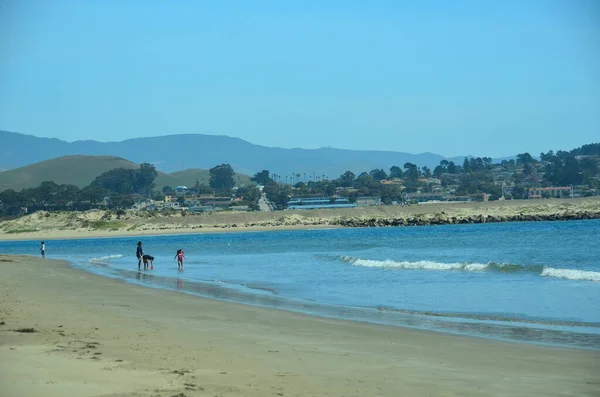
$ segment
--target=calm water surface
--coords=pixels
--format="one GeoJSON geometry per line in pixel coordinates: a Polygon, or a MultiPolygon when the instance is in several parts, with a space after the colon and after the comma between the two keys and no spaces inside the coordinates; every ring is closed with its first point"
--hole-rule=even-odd
{"type": "MultiPolygon", "coordinates": [[[[171,289],[207,297],[334,317],[435,330],[484,337],[600,350],[600,220],[583,221],[514,223],[392,228],[374,228],[259,232],[46,241],[47,257],[69,260],[73,266],[97,274],[151,287],[171,289]],[[137,272],[136,242],[142,239],[145,252],[155,256],[155,270],[137,272]],[[186,254],[185,271],[178,271],[174,257],[177,248],[183,248],[186,254]]],[[[38,255],[39,241],[0,242],[0,252],[38,255]]]]}

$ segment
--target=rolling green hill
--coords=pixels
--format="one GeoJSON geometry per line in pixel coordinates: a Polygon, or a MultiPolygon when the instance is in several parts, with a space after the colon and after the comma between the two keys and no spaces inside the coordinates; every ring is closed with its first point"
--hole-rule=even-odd
{"type": "MultiPolygon", "coordinates": [[[[116,168],[126,168],[131,169],[138,168],[139,165],[125,159],[113,156],[92,156],[75,155],[56,158],[14,169],[0,172],[0,191],[11,189],[19,191],[25,188],[35,188],[45,181],[52,181],[58,184],[72,184],[81,188],[88,185],[98,176],[104,172],[116,168]]],[[[167,174],[159,171],[155,182],[157,190],[166,185],[173,187],[184,185],[190,187],[194,186],[197,178],[202,183],[208,183],[210,171],[201,169],[191,169],[167,174]]],[[[241,184],[250,184],[249,176],[236,173],[235,180],[241,184]]]]}
{"type": "Polygon", "coordinates": [[[72,156],[65,156],[29,165],[15,169],[0,172],[0,191],[11,189],[19,191],[25,188],[33,188],[38,186],[45,181],[53,181],[58,184],[72,184],[81,188],[87,185],[93,181],[95,177],[110,169],[119,168],[138,168],[138,165],[122,158],[113,156],[85,156],[76,155],[72,156]]]}

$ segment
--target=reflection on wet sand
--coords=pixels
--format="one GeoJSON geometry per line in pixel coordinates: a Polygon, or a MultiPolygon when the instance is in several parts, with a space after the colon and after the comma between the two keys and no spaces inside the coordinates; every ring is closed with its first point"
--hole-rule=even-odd
{"type": "MultiPolygon", "coordinates": [[[[540,322],[533,323],[527,320],[512,319],[507,321],[497,318],[493,321],[475,316],[455,316],[449,314],[402,311],[377,308],[339,306],[322,304],[279,296],[276,289],[264,286],[233,284],[219,284],[209,281],[192,281],[169,277],[122,269],[110,269],[110,274],[115,277],[140,284],[149,287],[165,289],[173,289],[208,298],[305,313],[314,315],[422,329],[489,338],[589,349],[600,350],[600,328],[596,324],[571,322],[564,326],[558,326],[540,322]]],[[[99,273],[105,275],[107,269],[103,268],[99,273]]]]}
{"type": "Polygon", "coordinates": [[[138,272],[135,272],[135,278],[138,280],[146,280],[152,278],[153,276],[145,272],[140,271],[136,271],[138,272]]]}

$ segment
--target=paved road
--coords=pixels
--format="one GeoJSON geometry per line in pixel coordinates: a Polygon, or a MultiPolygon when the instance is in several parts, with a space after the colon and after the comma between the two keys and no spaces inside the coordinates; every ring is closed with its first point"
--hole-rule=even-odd
{"type": "Polygon", "coordinates": [[[263,193],[260,198],[258,203],[260,211],[272,211],[273,209],[271,204],[267,198],[265,193],[263,193]]]}

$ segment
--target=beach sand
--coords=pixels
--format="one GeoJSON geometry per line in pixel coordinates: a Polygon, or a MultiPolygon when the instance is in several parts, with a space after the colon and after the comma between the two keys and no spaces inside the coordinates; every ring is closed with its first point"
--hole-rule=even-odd
{"type": "Polygon", "coordinates": [[[24,396],[258,396],[600,396],[600,352],[565,349],[449,335],[439,333],[322,318],[276,310],[204,299],[176,292],[139,287],[72,269],[65,262],[13,256],[0,256],[0,393],[3,397],[24,396]],[[31,327],[38,332],[16,332],[31,327]]]}

